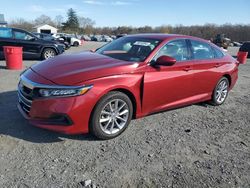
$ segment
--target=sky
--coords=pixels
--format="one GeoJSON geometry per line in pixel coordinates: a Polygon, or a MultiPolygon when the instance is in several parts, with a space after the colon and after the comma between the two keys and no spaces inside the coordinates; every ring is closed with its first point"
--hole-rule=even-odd
{"type": "Polygon", "coordinates": [[[172,25],[201,25],[209,23],[222,24],[228,23],[237,24],[250,24],[250,0],[71,0],[13,0],[9,1],[1,0],[0,13],[4,14],[7,21],[18,18],[23,18],[29,20],[33,20],[37,17],[43,14],[47,15],[53,18],[57,15],[61,15],[66,19],[66,13],[69,8],[74,8],[79,16],[88,17],[95,21],[97,26],[101,27],[106,26],[112,27],[115,26],[134,26],[134,27],[147,25],[151,26],[172,25]]]}

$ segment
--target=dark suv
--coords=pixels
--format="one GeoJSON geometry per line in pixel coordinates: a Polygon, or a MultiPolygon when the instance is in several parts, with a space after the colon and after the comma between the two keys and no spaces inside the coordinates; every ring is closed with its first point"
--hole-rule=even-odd
{"type": "Polygon", "coordinates": [[[248,42],[244,42],[242,46],[240,47],[239,51],[244,52],[248,52],[248,58],[250,58],[250,41],[248,42]]]}
{"type": "Polygon", "coordinates": [[[3,47],[4,46],[16,46],[23,47],[23,58],[26,59],[48,59],[64,52],[64,46],[53,41],[49,41],[41,39],[40,39],[34,35],[33,34],[21,29],[11,28],[0,28],[0,58],[2,59],[4,58],[3,47]]]}

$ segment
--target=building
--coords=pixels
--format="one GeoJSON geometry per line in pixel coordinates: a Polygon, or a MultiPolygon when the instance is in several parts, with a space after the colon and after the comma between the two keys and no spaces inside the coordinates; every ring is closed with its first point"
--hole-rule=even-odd
{"type": "Polygon", "coordinates": [[[7,26],[7,22],[5,21],[4,16],[3,14],[0,14],[0,27],[6,27],[7,26]]]}
{"type": "Polygon", "coordinates": [[[52,34],[57,33],[58,29],[54,27],[47,24],[42,24],[44,25],[39,25],[33,28],[35,29],[37,33],[44,33],[49,34],[54,33],[52,34]]]}

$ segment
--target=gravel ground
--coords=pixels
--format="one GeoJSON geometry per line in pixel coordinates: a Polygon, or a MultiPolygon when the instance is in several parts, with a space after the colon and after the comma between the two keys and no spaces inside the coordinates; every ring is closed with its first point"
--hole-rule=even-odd
{"type": "MultiPolygon", "coordinates": [[[[105,187],[109,188],[116,187],[250,187],[250,81],[250,60],[248,64],[240,66],[239,77],[237,84],[230,94],[225,104],[219,107],[202,104],[193,105],[183,108],[153,115],[140,119],[132,121],[128,129],[120,137],[106,141],[98,141],[89,135],[68,136],[36,128],[28,124],[21,116],[16,107],[16,88],[20,71],[11,71],[4,68],[5,62],[0,60],[0,183],[0,187],[82,187],[89,185],[88,187],[105,187]]],[[[72,48],[66,53],[72,53],[83,50],[96,48],[100,43],[86,43],[84,47],[72,48]]],[[[26,67],[32,65],[36,61],[23,61],[26,67]]],[[[238,49],[230,47],[230,52],[234,55],[238,49]]]]}

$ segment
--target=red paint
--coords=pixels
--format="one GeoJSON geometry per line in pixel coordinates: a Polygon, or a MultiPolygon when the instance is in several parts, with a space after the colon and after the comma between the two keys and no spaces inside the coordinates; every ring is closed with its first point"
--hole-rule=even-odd
{"type": "Polygon", "coordinates": [[[7,68],[13,70],[21,70],[23,68],[22,57],[23,57],[22,52],[22,47],[6,46],[2,47],[4,48],[4,54],[6,62],[7,68]]]}
{"type": "MultiPolygon", "coordinates": [[[[225,75],[230,78],[230,90],[234,85],[238,77],[238,66],[235,59],[226,54],[222,59],[199,60],[190,60],[183,62],[177,62],[170,66],[150,66],[149,62],[159,49],[169,41],[175,39],[180,38],[200,40],[206,42],[205,40],[194,38],[189,36],[171,35],[136,35],[140,37],[158,38],[164,41],[156,48],[144,62],[137,63],[131,62],[127,62],[110,58],[106,56],[88,52],[72,55],[62,55],[37,64],[23,74],[28,79],[41,84],[57,85],[93,85],[92,89],[82,96],[72,97],[41,99],[34,99],[32,105],[29,115],[23,114],[33,124],[39,127],[70,134],[85,133],[89,131],[88,126],[92,111],[102,96],[113,90],[119,90],[132,95],[132,101],[136,107],[135,117],[138,118],[157,112],[175,108],[211,99],[212,92],[220,78],[225,75]],[[70,126],[49,125],[41,121],[56,113],[67,114],[74,123],[70,126]]],[[[215,47],[212,43],[208,44],[215,47]]]]}

